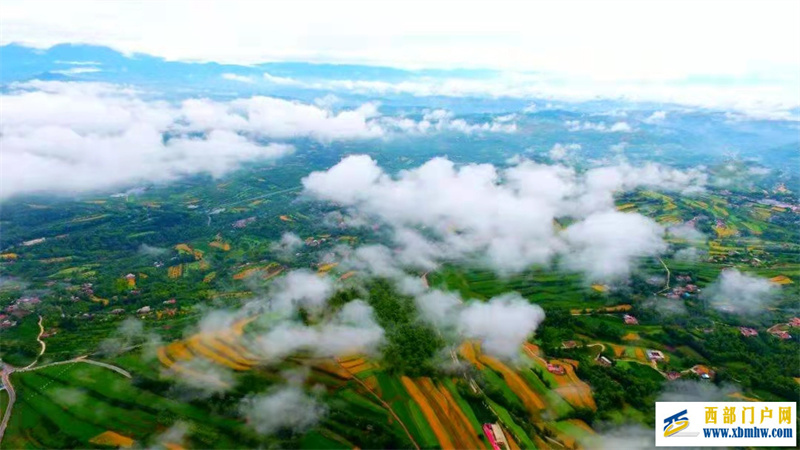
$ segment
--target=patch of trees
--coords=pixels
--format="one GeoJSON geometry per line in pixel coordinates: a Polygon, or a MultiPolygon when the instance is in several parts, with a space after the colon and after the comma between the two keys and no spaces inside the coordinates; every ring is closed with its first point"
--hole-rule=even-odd
{"type": "Polygon", "coordinates": [[[411,376],[433,376],[438,371],[432,361],[434,357],[444,346],[444,341],[431,326],[421,320],[416,309],[413,298],[399,293],[388,280],[377,280],[369,284],[368,303],[373,307],[377,322],[382,326],[385,332],[386,342],[382,350],[384,365],[390,373],[405,374],[411,376]]]}

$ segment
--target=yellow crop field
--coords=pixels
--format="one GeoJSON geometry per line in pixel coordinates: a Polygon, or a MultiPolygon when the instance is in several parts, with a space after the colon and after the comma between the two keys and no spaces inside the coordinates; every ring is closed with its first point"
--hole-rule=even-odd
{"type": "Polygon", "coordinates": [[[216,240],[209,243],[209,246],[225,251],[230,251],[231,247],[229,243],[224,242],[216,240]]]}
{"type": "Polygon", "coordinates": [[[560,375],[552,374],[559,386],[555,391],[569,403],[575,407],[585,407],[594,410],[598,409],[592,395],[591,387],[577,376],[572,365],[563,362],[559,365],[565,369],[565,375],[560,375]]]}
{"type": "Polygon", "coordinates": [[[541,352],[540,347],[539,349],[538,345],[532,343],[526,342],[523,346],[523,351],[524,349],[525,353],[534,358],[540,356],[541,352]]]}
{"type": "Polygon", "coordinates": [[[457,448],[451,439],[440,418],[436,413],[426,397],[420,390],[413,380],[406,376],[402,376],[401,381],[403,385],[412,398],[419,406],[428,423],[433,431],[442,449],[453,449],[457,448]]]}
{"type": "Polygon", "coordinates": [[[370,361],[363,357],[352,357],[350,358],[340,358],[338,361],[340,365],[353,374],[356,375],[362,372],[378,368],[378,365],[370,361]]]}
{"type": "Polygon", "coordinates": [[[637,333],[631,332],[629,333],[628,333],[622,337],[622,340],[629,341],[633,341],[638,340],[641,338],[640,337],[637,333]]]}
{"type": "Polygon", "coordinates": [[[600,284],[592,284],[591,287],[594,290],[598,292],[607,292],[608,290],[608,286],[600,284]]]}
{"type": "Polygon", "coordinates": [[[227,355],[220,353],[209,347],[206,343],[206,337],[198,334],[193,336],[188,339],[186,344],[194,353],[207,359],[219,365],[225,366],[236,371],[245,371],[251,369],[251,365],[241,364],[228,357],[227,355]]]}
{"type": "Polygon", "coordinates": [[[184,265],[180,264],[179,265],[173,266],[168,267],[168,277],[173,279],[181,277],[183,273],[183,266],[184,265]]]}
{"type": "Polygon", "coordinates": [[[90,299],[92,302],[101,303],[105,306],[107,306],[109,304],[109,300],[92,295],[90,298],[90,299]]]}
{"type": "Polygon", "coordinates": [[[719,238],[725,238],[735,236],[737,235],[737,230],[734,228],[726,226],[727,227],[718,226],[714,226],[714,230],[719,238]]]}
{"type": "Polygon", "coordinates": [[[230,329],[207,333],[197,333],[183,340],[173,342],[159,348],[157,352],[159,361],[167,368],[185,372],[190,371],[185,364],[199,357],[218,365],[238,371],[244,371],[251,370],[258,362],[258,358],[239,344],[238,339],[242,336],[244,327],[255,318],[240,319],[232,325],[230,329]]]}
{"type": "Polygon", "coordinates": [[[260,271],[264,270],[264,268],[260,266],[255,266],[257,267],[253,267],[245,269],[233,275],[233,279],[236,280],[242,280],[260,271]]]}
{"type": "Polygon", "coordinates": [[[465,341],[460,347],[459,352],[464,358],[480,370],[483,369],[483,364],[479,361],[478,356],[479,351],[478,344],[474,343],[470,341],[465,341]]]}
{"type": "Polygon", "coordinates": [[[617,210],[622,212],[634,209],[637,207],[634,203],[626,203],[624,204],[618,205],[616,208],[617,210]]]}
{"type": "Polygon", "coordinates": [[[90,439],[89,442],[98,445],[103,445],[107,446],[129,448],[133,446],[134,440],[128,437],[119,434],[113,431],[109,430],[98,435],[90,439]]]}
{"type": "Polygon", "coordinates": [[[293,219],[287,215],[281,215],[279,216],[280,220],[287,222],[293,222],[293,219]]]}
{"type": "Polygon", "coordinates": [[[204,283],[208,283],[215,279],[217,274],[216,272],[211,272],[204,277],[203,280],[204,283]]]}
{"type": "Polygon", "coordinates": [[[336,267],[339,263],[335,262],[333,263],[329,263],[320,265],[318,268],[318,273],[326,273],[336,267]]]}
{"type": "Polygon", "coordinates": [[[18,254],[14,253],[2,253],[4,254],[0,254],[0,259],[5,260],[15,260],[18,258],[18,254]]]}
{"type": "Polygon", "coordinates": [[[488,355],[481,355],[480,360],[492,369],[501,374],[509,388],[516,394],[531,413],[534,413],[545,408],[545,403],[528,385],[519,374],[498,360],[488,355]]]}
{"type": "Polygon", "coordinates": [[[784,275],[780,275],[770,278],[770,282],[778,284],[780,285],[793,284],[793,281],[788,277],[784,275]]]}
{"type": "Polygon", "coordinates": [[[174,248],[180,252],[181,253],[183,253],[192,254],[193,252],[192,248],[187,244],[183,243],[179,244],[177,244],[174,248]]]}
{"type": "Polygon", "coordinates": [[[345,280],[351,277],[357,273],[357,271],[349,271],[342,275],[341,275],[339,279],[341,280],[345,280]]]}

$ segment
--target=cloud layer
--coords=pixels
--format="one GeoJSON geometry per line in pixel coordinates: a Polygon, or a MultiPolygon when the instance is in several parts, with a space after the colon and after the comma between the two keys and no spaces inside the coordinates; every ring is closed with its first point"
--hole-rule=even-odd
{"type": "Polygon", "coordinates": [[[767,279],[741,272],[736,269],[728,269],[723,271],[715,282],[707,288],[706,293],[710,300],[713,307],[723,311],[741,314],[753,314],[765,311],[766,306],[773,301],[779,287],[767,279]]]}
{"type": "Polygon", "coordinates": [[[516,124],[507,118],[481,123],[470,123],[443,110],[429,111],[419,120],[381,115],[376,103],[366,103],[354,109],[332,110],[329,104],[323,106],[263,96],[222,101],[200,98],[187,99],[178,104],[152,99],[145,93],[119,86],[100,83],[33,82],[14,84],[9,92],[1,95],[0,150],[3,161],[0,199],[23,193],[103,190],[143,182],[167,182],[189,174],[206,173],[218,177],[238,168],[243,162],[275,159],[293,152],[295,148],[284,141],[299,138],[307,138],[326,143],[340,140],[386,138],[399,133],[461,132],[516,132],[516,124]]]}
{"type": "Polygon", "coordinates": [[[658,254],[665,250],[662,227],[644,216],[614,211],[614,192],[642,187],[688,192],[701,188],[707,179],[701,171],[684,172],[653,165],[638,167],[627,165],[597,168],[581,173],[563,166],[547,166],[524,161],[503,170],[487,164],[470,164],[459,167],[447,159],[435,158],[416,168],[402,171],[395,178],[384,172],[368,155],[353,155],[326,171],[312,173],[303,180],[306,193],[318,199],[330,201],[361,214],[377,217],[392,227],[396,245],[394,257],[408,266],[429,269],[442,259],[455,258],[475,260],[503,273],[520,271],[534,264],[549,264],[558,259],[570,269],[584,272],[592,279],[609,279],[627,276],[636,258],[658,254]],[[561,231],[557,219],[572,223],[561,231]]]}

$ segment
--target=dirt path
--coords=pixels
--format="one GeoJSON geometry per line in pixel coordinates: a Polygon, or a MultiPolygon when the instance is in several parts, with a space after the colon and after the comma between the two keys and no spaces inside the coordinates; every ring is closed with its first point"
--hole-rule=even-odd
{"type": "Polygon", "coordinates": [[[604,343],[596,342],[598,343],[587,344],[586,347],[594,347],[598,346],[601,347],[601,352],[599,353],[603,353],[606,351],[606,347],[604,343]]]}
{"type": "Polygon", "coordinates": [[[421,449],[404,423],[394,411],[388,403],[386,402],[365,383],[361,380],[340,362],[338,358],[335,358],[336,363],[340,366],[341,369],[350,374],[352,378],[376,398],[390,413],[401,426],[416,449],[419,450],[421,449]]]}
{"type": "Polygon", "coordinates": [[[99,366],[114,371],[127,378],[132,378],[131,374],[122,368],[109,364],[98,361],[88,359],[85,355],[68,360],[57,362],[47,364],[33,368],[25,368],[16,370],[20,372],[40,370],[48,367],[67,364],[80,363],[84,363],[99,366]]]}
{"type": "Polygon", "coordinates": [[[670,270],[668,267],[661,258],[658,258],[659,262],[662,264],[666,271],[666,283],[665,288],[658,292],[659,293],[666,291],[670,289],[670,281],[671,275],[670,270]]]}
{"type": "Polygon", "coordinates": [[[44,333],[44,328],[42,323],[44,318],[40,315],[39,316],[38,325],[40,330],[38,335],[36,339],[40,346],[40,352],[36,357],[33,362],[32,362],[27,366],[19,370],[26,370],[31,368],[37,363],[39,359],[44,353],[46,349],[46,344],[41,338],[44,333]]]}
{"type": "Polygon", "coordinates": [[[0,424],[0,444],[2,444],[3,437],[10,418],[13,407],[16,400],[16,394],[12,384],[10,383],[9,375],[14,372],[14,368],[4,364],[0,375],[2,378],[3,385],[8,393],[9,398],[3,418],[0,424]]]}

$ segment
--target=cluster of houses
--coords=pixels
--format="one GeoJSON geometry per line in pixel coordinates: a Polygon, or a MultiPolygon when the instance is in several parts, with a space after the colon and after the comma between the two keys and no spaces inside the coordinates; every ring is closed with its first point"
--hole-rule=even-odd
{"type": "Polygon", "coordinates": [[[315,247],[319,246],[327,241],[327,238],[323,237],[322,236],[319,240],[313,237],[309,237],[304,240],[304,242],[306,246],[315,247]]]}
{"type": "MultiPolygon", "coordinates": [[[[142,316],[148,315],[152,312],[156,313],[158,319],[160,319],[164,316],[172,317],[176,315],[178,310],[176,307],[172,308],[166,308],[162,310],[155,310],[148,305],[140,308],[135,311],[136,314],[142,316]]],[[[126,311],[122,308],[117,308],[110,311],[110,314],[117,315],[123,315],[126,311]]],[[[174,305],[178,302],[175,298],[171,298],[161,303],[165,305],[174,305]]]]}
{"type": "Polygon", "coordinates": [[[241,229],[246,227],[250,224],[256,221],[256,216],[252,216],[247,218],[238,220],[234,222],[233,221],[232,227],[234,228],[241,229]]]}
{"type": "Polygon", "coordinates": [[[678,286],[674,287],[671,291],[666,294],[667,298],[671,299],[690,298],[692,294],[696,294],[700,292],[700,290],[697,285],[693,284],[687,284],[684,286],[678,286]]]}
{"type": "Polygon", "coordinates": [[[4,308],[3,313],[0,313],[0,329],[13,328],[18,322],[14,319],[24,317],[32,312],[35,306],[41,303],[40,297],[22,297],[16,300],[4,308]]]}
{"type": "MultiPolygon", "coordinates": [[[[788,340],[792,338],[791,334],[787,331],[779,328],[780,324],[767,330],[769,334],[779,339],[788,340]]],[[[754,337],[758,335],[758,331],[753,328],[741,326],[739,329],[742,336],[747,337],[754,337]]],[[[789,327],[800,327],[800,318],[794,317],[786,324],[789,327]]]]}
{"type": "Polygon", "coordinates": [[[567,372],[563,366],[550,363],[548,363],[547,366],[547,370],[551,373],[558,375],[563,375],[567,372]]]}
{"type": "Polygon", "coordinates": [[[747,337],[753,337],[758,335],[758,331],[756,329],[742,326],[739,329],[742,336],[747,337]]]}
{"type": "Polygon", "coordinates": [[[624,323],[627,325],[638,325],[638,319],[632,315],[626,314],[623,317],[624,323]]]}

